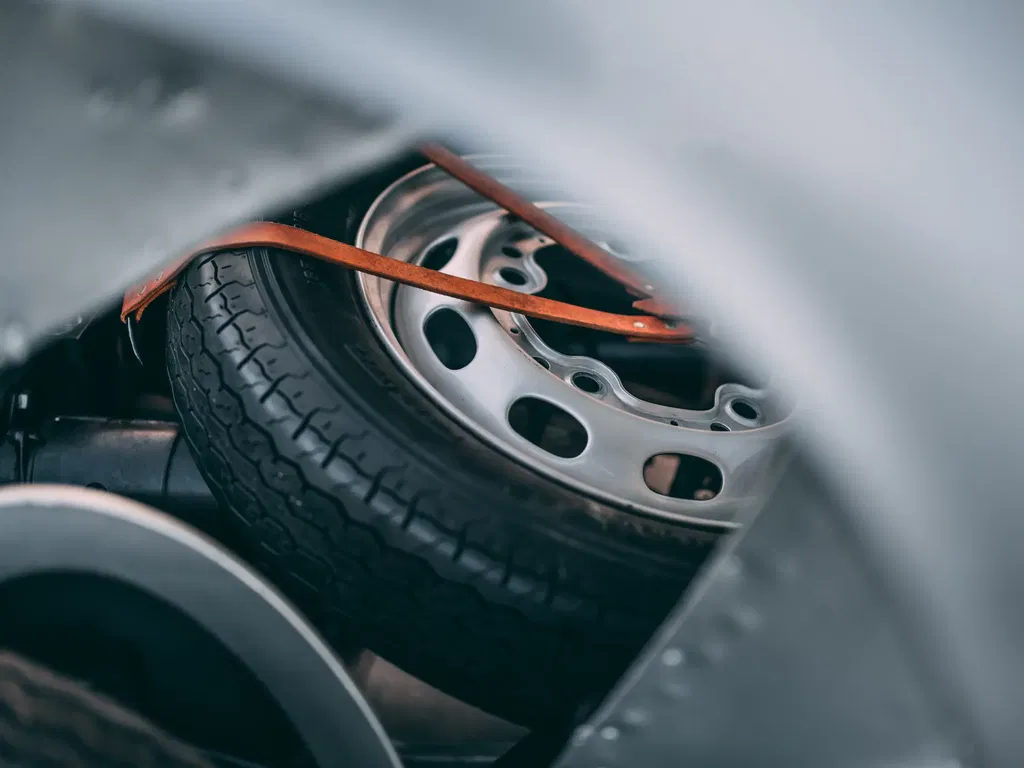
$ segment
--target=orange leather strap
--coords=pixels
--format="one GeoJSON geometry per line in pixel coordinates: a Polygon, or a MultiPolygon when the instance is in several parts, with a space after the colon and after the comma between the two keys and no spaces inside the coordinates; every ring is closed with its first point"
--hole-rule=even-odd
{"type": "Polygon", "coordinates": [[[548,237],[628,289],[636,296],[651,297],[651,288],[635,277],[602,248],[558,219],[487,174],[480,171],[460,156],[437,144],[427,144],[420,148],[424,155],[436,165],[482,196],[495,203],[548,237]]]}
{"type": "Polygon", "coordinates": [[[670,343],[689,343],[694,337],[691,327],[647,315],[621,315],[589,309],[445,274],[416,265],[388,258],[287,225],[264,222],[250,224],[204,244],[194,252],[177,261],[150,280],[128,291],[123,300],[121,315],[123,321],[132,316],[138,318],[152,301],[172,287],[176,278],[195,257],[212,252],[242,248],[269,247],[302,254],[426,290],[533,317],[624,335],[639,341],[670,343]]]}

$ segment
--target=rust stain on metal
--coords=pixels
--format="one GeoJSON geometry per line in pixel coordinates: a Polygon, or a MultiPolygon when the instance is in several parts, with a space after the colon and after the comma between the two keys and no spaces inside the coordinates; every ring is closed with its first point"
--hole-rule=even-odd
{"type": "Polygon", "coordinates": [[[639,341],[669,343],[687,343],[694,340],[691,327],[646,315],[621,315],[594,310],[441,273],[413,264],[392,259],[287,225],[257,221],[204,244],[196,250],[165,268],[154,278],[128,291],[123,301],[121,313],[122,321],[131,316],[138,318],[153,300],[170,289],[177,277],[195,257],[216,251],[256,247],[271,247],[305,255],[437,293],[537,318],[624,335],[639,341]]]}

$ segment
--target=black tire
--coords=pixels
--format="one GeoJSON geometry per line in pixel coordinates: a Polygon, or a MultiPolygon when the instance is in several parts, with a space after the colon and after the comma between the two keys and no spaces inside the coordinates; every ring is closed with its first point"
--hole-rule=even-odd
{"type": "Polygon", "coordinates": [[[155,768],[211,768],[211,764],[197,751],[175,740],[132,713],[70,681],[9,653],[0,652],[0,765],[21,768],[135,768],[140,765],[155,768]]]}
{"type": "MultiPolygon", "coordinates": [[[[188,268],[171,295],[168,310],[168,370],[189,443],[215,494],[234,515],[224,542],[246,556],[297,603],[333,643],[362,642],[405,670],[471,703],[526,725],[568,715],[583,702],[607,689],[677,599],[715,540],[710,532],[657,524],[575,493],[507,459],[448,418],[409,382],[379,343],[363,313],[351,272],[311,259],[261,248],[205,256],[188,268]]],[[[349,242],[363,211],[394,171],[367,180],[298,214],[301,226],[349,242]]]]}

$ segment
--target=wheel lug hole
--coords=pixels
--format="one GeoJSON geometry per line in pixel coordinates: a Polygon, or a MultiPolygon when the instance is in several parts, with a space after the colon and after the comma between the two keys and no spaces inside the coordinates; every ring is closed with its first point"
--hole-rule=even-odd
{"type": "Polygon", "coordinates": [[[572,384],[577,388],[589,394],[597,394],[601,392],[603,388],[601,382],[596,378],[588,373],[580,372],[572,375],[571,380],[572,384]]]}
{"type": "Polygon", "coordinates": [[[520,270],[513,267],[503,267],[498,270],[498,276],[505,282],[510,285],[517,287],[525,286],[529,281],[527,276],[520,270]]]}
{"type": "Polygon", "coordinates": [[[746,400],[737,398],[731,401],[728,405],[728,412],[735,418],[743,422],[750,423],[756,423],[760,418],[760,413],[756,406],[746,400]]]}

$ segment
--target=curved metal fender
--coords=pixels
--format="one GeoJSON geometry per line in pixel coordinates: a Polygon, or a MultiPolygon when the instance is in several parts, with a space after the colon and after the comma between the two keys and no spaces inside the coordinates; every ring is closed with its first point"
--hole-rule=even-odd
{"type": "Polygon", "coordinates": [[[321,768],[357,765],[363,768],[400,768],[399,760],[377,720],[336,657],[314,631],[278,593],[232,555],[179,522],[148,507],[109,493],[65,486],[13,486],[0,490],[0,581],[51,571],[80,571],[114,578],[166,600],[206,627],[260,679],[282,707],[321,768]]]}

